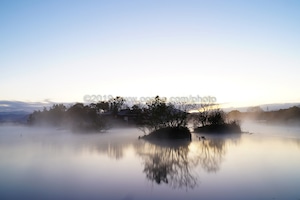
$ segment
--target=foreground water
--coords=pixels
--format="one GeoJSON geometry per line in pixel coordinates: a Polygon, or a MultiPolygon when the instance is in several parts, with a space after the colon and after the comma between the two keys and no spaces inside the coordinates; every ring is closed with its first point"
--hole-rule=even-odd
{"type": "Polygon", "coordinates": [[[143,134],[134,128],[114,129],[102,134],[76,134],[63,130],[43,129],[20,126],[0,126],[0,199],[125,199],[258,199],[300,199],[300,127],[289,127],[269,126],[262,124],[243,124],[243,129],[250,132],[248,134],[220,136],[206,136],[206,140],[199,140],[197,135],[193,135],[193,140],[189,143],[151,143],[136,139],[143,134]]]}

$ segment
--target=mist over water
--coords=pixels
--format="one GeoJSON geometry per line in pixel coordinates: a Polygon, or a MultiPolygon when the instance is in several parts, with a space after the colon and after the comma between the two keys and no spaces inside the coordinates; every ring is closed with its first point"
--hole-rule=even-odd
{"type": "Polygon", "coordinates": [[[243,130],[244,131],[259,135],[260,136],[275,136],[287,138],[291,138],[300,139],[300,125],[298,124],[292,124],[286,125],[278,123],[270,123],[253,121],[249,120],[245,120],[242,124],[243,130]]]}
{"type": "Polygon", "coordinates": [[[300,136],[299,127],[290,127],[267,125],[262,123],[244,122],[241,128],[248,133],[219,136],[205,135],[206,140],[198,140],[199,135],[193,134],[191,142],[181,143],[176,142],[164,143],[149,142],[138,139],[142,132],[134,128],[115,128],[103,133],[91,133],[87,134],[73,133],[68,130],[5,125],[0,126],[0,199],[156,199],[279,199],[300,199],[300,193],[298,189],[300,183],[300,161],[299,157],[300,149],[300,136]]]}

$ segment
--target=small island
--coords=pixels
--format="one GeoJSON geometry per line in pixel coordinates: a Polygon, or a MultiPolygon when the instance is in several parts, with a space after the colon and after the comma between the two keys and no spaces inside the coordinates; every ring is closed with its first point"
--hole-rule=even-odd
{"type": "Polygon", "coordinates": [[[235,122],[231,122],[233,123],[216,124],[203,126],[195,128],[194,131],[196,133],[242,133],[240,126],[240,125],[235,122]]]}
{"type": "Polygon", "coordinates": [[[188,114],[187,110],[182,107],[179,107],[174,104],[170,103],[166,103],[166,101],[158,96],[156,96],[153,100],[148,102],[145,107],[139,107],[137,106],[134,108],[137,115],[137,125],[139,129],[143,131],[145,135],[138,138],[148,140],[156,140],[154,139],[161,140],[191,140],[191,133],[187,126],[188,119],[187,118],[188,114]]]}
{"type": "Polygon", "coordinates": [[[191,118],[194,123],[194,132],[197,133],[212,133],[216,134],[231,133],[242,133],[240,125],[238,121],[237,120],[233,120],[228,122],[226,122],[226,115],[222,110],[218,109],[211,109],[205,108],[201,110],[203,111],[202,112],[194,113],[191,117],[191,118]]]}
{"type": "Polygon", "coordinates": [[[189,109],[191,105],[178,104],[166,103],[166,101],[157,96],[155,99],[149,102],[143,107],[135,107],[135,112],[137,116],[138,121],[137,122],[138,127],[146,134],[138,138],[148,140],[181,140],[185,139],[187,140],[191,140],[191,133],[187,125],[189,123],[194,123],[194,133],[215,133],[219,134],[228,133],[241,133],[241,129],[238,121],[232,121],[226,122],[226,113],[214,105],[208,104],[201,106],[198,112],[193,113],[189,113],[189,109]]]}
{"type": "Polygon", "coordinates": [[[141,139],[152,140],[160,139],[161,140],[168,140],[173,139],[171,140],[178,139],[186,139],[191,140],[191,134],[190,130],[186,127],[165,127],[167,128],[162,128],[154,131],[147,135],[140,137],[141,139]]]}

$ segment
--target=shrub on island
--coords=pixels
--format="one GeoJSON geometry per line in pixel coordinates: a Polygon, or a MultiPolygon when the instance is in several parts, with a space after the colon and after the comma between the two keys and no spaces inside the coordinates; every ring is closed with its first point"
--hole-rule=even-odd
{"type": "Polygon", "coordinates": [[[137,117],[138,121],[137,122],[138,128],[142,130],[145,134],[149,132],[149,134],[139,138],[148,139],[165,139],[169,140],[176,139],[191,139],[191,135],[190,131],[187,127],[187,113],[185,109],[184,105],[177,105],[170,103],[166,103],[166,100],[156,96],[153,100],[149,101],[144,107],[135,107],[135,113],[137,113],[137,117]]]}
{"type": "Polygon", "coordinates": [[[194,131],[196,133],[240,133],[242,132],[239,124],[235,122],[230,122],[232,123],[216,124],[212,124],[195,128],[194,131]]]}

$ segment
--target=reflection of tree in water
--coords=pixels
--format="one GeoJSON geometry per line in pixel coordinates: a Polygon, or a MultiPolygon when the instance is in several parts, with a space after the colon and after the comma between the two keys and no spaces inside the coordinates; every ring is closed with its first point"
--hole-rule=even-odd
{"type": "Polygon", "coordinates": [[[193,170],[195,167],[192,162],[189,162],[188,155],[189,150],[188,148],[188,144],[184,145],[170,146],[163,146],[152,144],[146,142],[144,146],[138,150],[138,154],[143,158],[144,162],[144,172],[149,180],[156,182],[158,184],[165,183],[169,185],[174,188],[194,188],[197,184],[197,177],[193,170]]]}
{"type": "Polygon", "coordinates": [[[144,172],[149,180],[159,184],[164,183],[169,185],[174,188],[188,188],[192,189],[197,186],[198,175],[196,173],[196,168],[199,166],[207,172],[216,172],[220,170],[221,163],[222,163],[226,154],[227,141],[237,145],[239,137],[235,138],[217,138],[199,141],[194,141],[190,144],[172,145],[162,145],[146,142],[142,142],[135,146],[138,154],[142,157],[144,164],[144,172]]]}
{"type": "Polygon", "coordinates": [[[130,145],[128,144],[110,143],[105,143],[107,144],[102,144],[98,146],[96,146],[91,150],[95,150],[100,153],[104,153],[105,154],[111,158],[119,159],[123,158],[124,154],[124,149],[125,149],[130,145]]]}
{"type": "Polygon", "coordinates": [[[226,153],[225,142],[225,140],[217,139],[219,140],[214,139],[216,140],[207,140],[203,141],[195,142],[196,150],[192,155],[198,159],[195,159],[201,166],[205,171],[210,172],[216,172],[220,170],[220,166],[226,153]]]}
{"type": "Polygon", "coordinates": [[[79,134],[79,138],[73,139],[73,145],[80,152],[89,151],[87,152],[106,155],[111,158],[118,160],[123,158],[126,151],[129,147],[133,145],[134,142],[138,142],[139,141],[135,138],[131,138],[119,136],[120,137],[110,135],[106,134],[108,135],[97,136],[96,134],[93,138],[93,135],[81,136],[79,134]]]}
{"type": "Polygon", "coordinates": [[[212,172],[216,172],[220,170],[221,164],[223,161],[226,154],[227,146],[229,144],[237,145],[240,141],[240,134],[236,134],[232,135],[228,135],[207,139],[209,140],[194,141],[192,145],[195,146],[191,149],[193,149],[190,154],[198,163],[205,171],[209,173],[212,172]]]}

